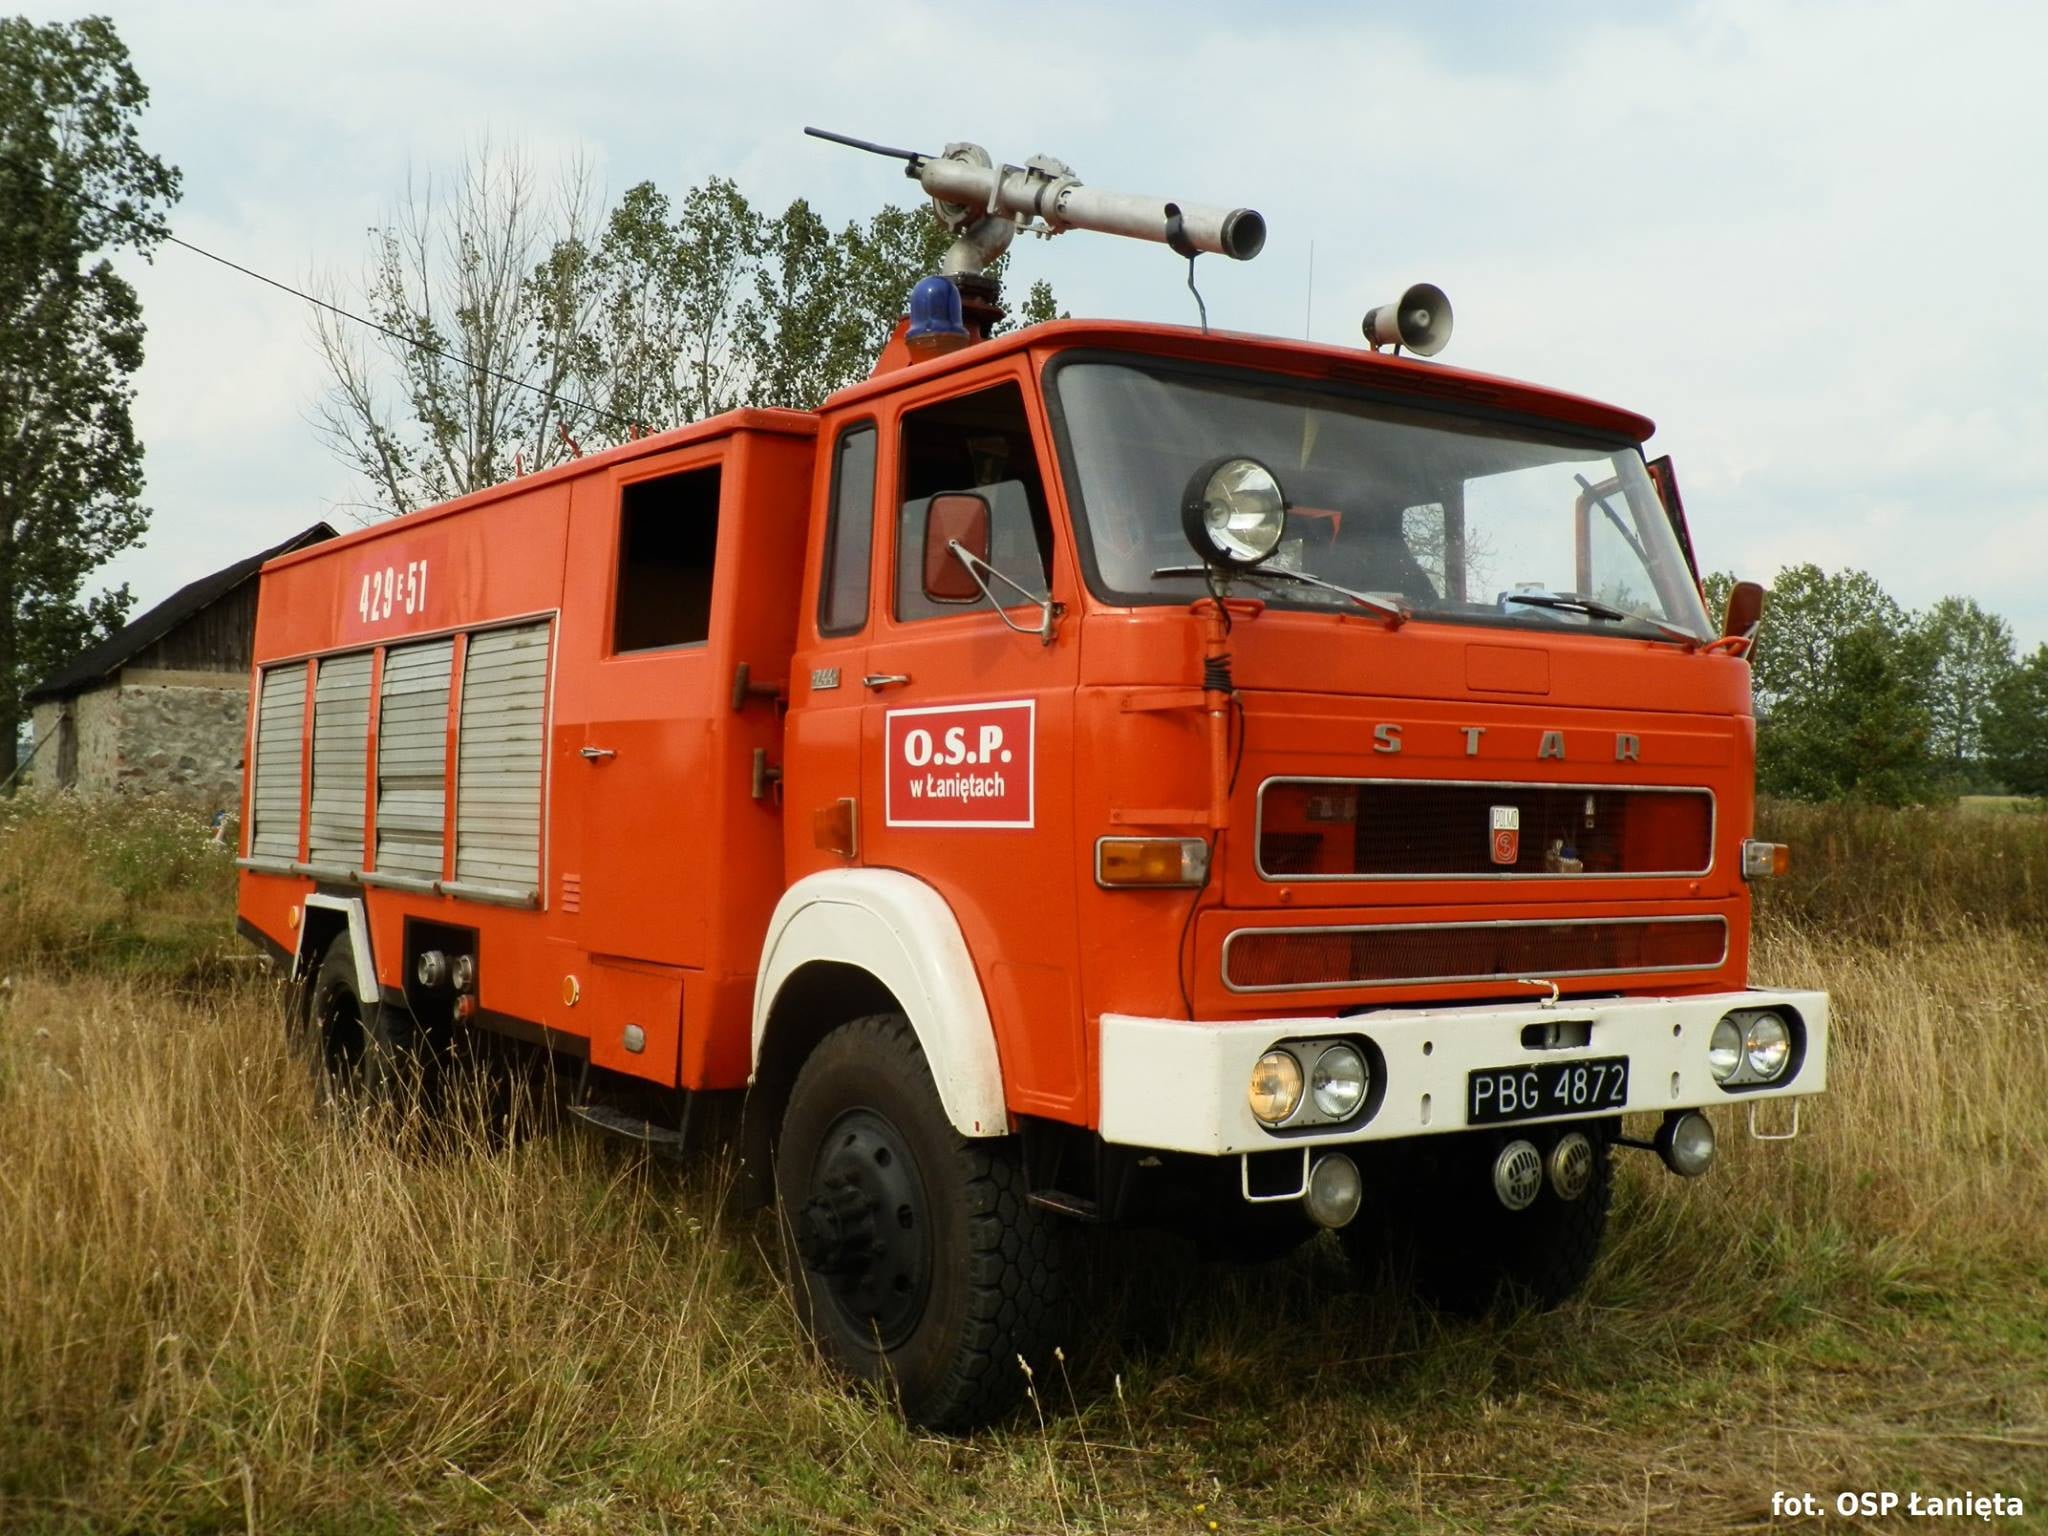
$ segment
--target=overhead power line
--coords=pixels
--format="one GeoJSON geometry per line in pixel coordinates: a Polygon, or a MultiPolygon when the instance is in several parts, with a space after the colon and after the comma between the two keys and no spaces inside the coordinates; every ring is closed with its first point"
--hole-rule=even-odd
{"type": "MultiPolygon", "coordinates": [[[[630,432],[638,431],[639,423],[612,411],[521,379],[392,328],[166,231],[162,237],[165,243],[175,245],[229,269],[408,346],[517,389],[538,395],[560,406],[598,416],[630,432]]],[[[49,189],[109,213],[121,214],[119,209],[75,189],[67,189],[50,180],[41,167],[0,150],[0,158],[38,177],[49,189]]]]}

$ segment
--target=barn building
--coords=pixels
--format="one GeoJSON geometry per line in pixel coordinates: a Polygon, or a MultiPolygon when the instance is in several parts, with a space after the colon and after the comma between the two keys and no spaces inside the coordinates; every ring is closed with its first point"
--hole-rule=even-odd
{"type": "Polygon", "coordinates": [[[239,803],[260,566],[272,558],[334,537],[336,531],[323,522],[181,589],[32,689],[24,697],[32,707],[33,756],[24,780],[39,788],[71,788],[83,793],[168,792],[215,809],[234,809],[239,803]]]}

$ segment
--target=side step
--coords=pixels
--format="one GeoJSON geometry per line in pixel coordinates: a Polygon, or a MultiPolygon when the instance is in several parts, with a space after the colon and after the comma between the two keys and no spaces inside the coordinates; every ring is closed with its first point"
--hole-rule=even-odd
{"type": "Polygon", "coordinates": [[[669,1155],[680,1155],[684,1139],[682,1132],[658,1125],[641,1117],[601,1104],[571,1104],[567,1106],[569,1113],[600,1130],[654,1147],[669,1155]]]}
{"type": "Polygon", "coordinates": [[[1101,1213],[1097,1201],[1059,1191],[1031,1191],[1027,1196],[1027,1204],[1076,1220],[1093,1223],[1101,1221],[1101,1213]]]}

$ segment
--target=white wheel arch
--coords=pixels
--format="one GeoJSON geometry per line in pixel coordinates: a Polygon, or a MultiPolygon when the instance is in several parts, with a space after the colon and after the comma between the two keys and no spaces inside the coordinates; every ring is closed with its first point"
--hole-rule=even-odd
{"type": "Polygon", "coordinates": [[[969,950],[950,906],[928,884],[895,870],[843,869],[806,876],[785,893],[771,919],[757,980],[752,1029],[752,1074],[759,1076],[765,1032],[776,1000],[785,983],[804,965],[823,961],[852,966],[873,976],[898,1002],[920,1042],[948,1119],[963,1136],[1003,1136],[1009,1129],[994,1030],[969,950]]]}
{"type": "MultiPolygon", "coordinates": [[[[336,896],[317,892],[306,897],[303,904],[307,911],[318,909],[338,911],[344,916],[357,973],[358,995],[366,1004],[374,1004],[381,996],[374,967],[369,928],[365,906],[361,898],[336,896]]],[[[305,942],[311,923],[302,919],[298,928],[293,971],[294,975],[306,976],[305,942]]]]}

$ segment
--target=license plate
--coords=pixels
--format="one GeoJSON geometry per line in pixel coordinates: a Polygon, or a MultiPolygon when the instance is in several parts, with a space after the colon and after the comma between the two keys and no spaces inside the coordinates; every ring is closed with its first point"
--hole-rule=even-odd
{"type": "Polygon", "coordinates": [[[1628,1057],[1579,1059],[1475,1070],[1468,1074],[1468,1124],[1478,1125],[1569,1115],[1619,1112],[1626,1106],[1628,1090],[1628,1057]]]}

